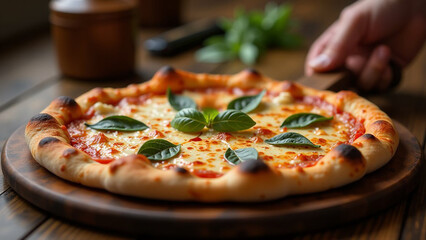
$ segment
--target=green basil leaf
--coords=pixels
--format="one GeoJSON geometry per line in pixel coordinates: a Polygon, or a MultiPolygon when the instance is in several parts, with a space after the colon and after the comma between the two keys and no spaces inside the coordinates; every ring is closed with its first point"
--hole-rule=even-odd
{"type": "Polygon", "coordinates": [[[230,148],[227,149],[224,155],[225,159],[232,164],[237,165],[242,162],[249,160],[257,160],[258,158],[258,153],[256,149],[251,147],[249,148],[245,148],[233,150],[230,148]]]}
{"type": "Polygon", "coordinates": [[[94,124],[89,124],[85,123],[86,126],[93,129],[98,130],[111,130],[128,132],[144,130],[150,128],[142,122],[126,116],[122,116],[116,115],[114,116],[109,116],[94,124]]]}
{"type": "Polygon", "coordinates": [[[292,12],[291,6],[286,4],[280,5],[272,3],[268,3],[263,11],[246,11],[242,9],[236,11],[233,19],[222,19],[220,26],[225,32],[223,37],[212,36],[205,43],[205,47],[196,52],[196,57],[198,61],[213,62],[220,62],[232,60],[238,57],[243,62],[250,65],[255,63],[259,56],[269,48],[280,47],[292,47],[300,45],[300,40],[292,34],[298,29],[290,17],[292,12]],[[281,37],[284,35],[289,37],[281,37]]]}
{"type": "Polygon", "coordinates": [[[298,133],[292,132],[287,132],[275,136],[269,139],[266,139],[265,142],[266,143],[273,145],[292,146],[305,146],[318,148],[322,146],[313,144],[309,139],[298,133]]]}
{"type": "Polygon", "coordinates": [[[176,95],[171,92],[170,88],[168,88],[167,91],[167,97],[170,104],[175,110],[179,111],[185,108],[195,108],[196,110],[197,106],[196,104],[191,98],[184,96],[180,95],[176,95]]]}
{"type": "Polygon", "coordinates": [[[200,49],[196,51],[195,56],[197,60],[201,62],[218,63],[230,60],[234,58],[235,58],[235,54],[231,51],[229,46],[225,43],[221,42],[210,45],[209,45],[200,49]]]}
{"type": "Polygon", "coordinates": [[[248,129],[252,127],[256,124],[247,114],[237,110],[227,110],[223,112],[218,114],[213,120],[210,124],[213,129],[220,132],[230,132],[243,130],[248,129]]]}
{"type": "Polygon", "coordinates": [[[181,145],[175,145],[163,139],[154,139],[146,141],[143,145],[142,145],[138,151],[138,155],[139,154],[145,155],[148,159],[157,161],[170,159],[171,158],[175,156],[179,153],[181,149],[181,145]]]}
{"type": "Polygon", "coordinates": [[[208,123],[209,123],[219,114],[218,110],[217,110],[213,108],[207,108],[203,109],[203,114],[207,122],[208,123]]]}
{"type": "Polygon", "coordinates": [[[317,122],[327,121],[333,119],[333,117],[324,117],[324,116],[312,113],[297,113],[299,114],[294,114],[286,118],[280,127],[283,128],[283,127],[292,128],[302,128],[317,122]]]}
{"type": "Polygon", "coordinates": [[[174,118],[171,123],[171,126],[176,129],[183,132],[196,132],[201,131],[204,127],[208,125],[208,124],[204,116],[201,112],[196,109],[190,108],[186,108],[179,111],[174,118]]]}
{"type": "Polygon", "coordinates": [[[227,109],[232,109],[239,110],[243,112],[248,113],[252,111],[257,108],[266,92],[266,90],[263,90],[262,92],[256,95],[250,96],[245,96],[237,98],[232,101],[228,104],[227,109]]]}
{"type": "Polygon", "coordinates": [[[247,42],[242,44],[239,52],[239,56],[242,62],[246,64],[247,65],[253,65],[256,61],[258,58],[260,53],[259,49],[256,45],[247,42]]]}

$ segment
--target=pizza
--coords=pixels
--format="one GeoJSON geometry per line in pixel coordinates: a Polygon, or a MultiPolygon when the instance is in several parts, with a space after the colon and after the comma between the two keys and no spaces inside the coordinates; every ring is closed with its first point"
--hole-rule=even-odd
{"type": "Polygon", "coordinates": [[[233,75],[196,74],[164,66],[147,82],[117,89],[109,88],[96,88],[75,99],[63,96],[56,99],[45,109],[30,120],[26,127],[26,139],[33,157],[41,165],[60,178],[94,188],[101,188],[114,193],[153,199],[184,201],[217,202],[227,201],[248,202],[263,201],[280,198],[290,195],[324,191],[351,183],[386,164],[393,156],[398,145],[399,138],[391,119],[374,104],[350,91],[333,92],[316,90],[290,81],[275,81],[250,68],[233,75]]]}

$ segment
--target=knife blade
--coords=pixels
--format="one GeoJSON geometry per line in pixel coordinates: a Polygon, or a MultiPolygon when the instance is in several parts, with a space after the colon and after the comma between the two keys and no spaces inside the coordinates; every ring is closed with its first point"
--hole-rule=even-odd
{"type": "Polygon", "coordinates": [[[336,71],[324,73],[315,73],[310,76],[305,76],[296,81],[298,83],[313,88],[321,90],[328,90],[335,91],[353,89],[355,88],[355,75],[346,69],[336,71]]]}

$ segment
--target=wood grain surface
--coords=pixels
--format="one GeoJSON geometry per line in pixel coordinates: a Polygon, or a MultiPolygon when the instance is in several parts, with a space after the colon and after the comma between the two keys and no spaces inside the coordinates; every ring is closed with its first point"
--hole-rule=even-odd
{"type": "Polygon", "coordinates": [[[2,169],[11,187],[22,197],[38,207],[54,215],[80,223],[130,234],[166,237],[213,237],[226,238],[244,236],[257,237],[286,234],[335,226],[376,213],[404,198],[417,185],[421,153],[420,145],[412,134],[400,124],[396,123],[401,142],[393,159],[384,167],[357,182],[341,188],[320,193],[289,197],[283,199],[261,203],[232,203],[208,204],[191,202],[187,203],[151,200],[121,196],[101,190],[86,187],[60,179],[43,168],[34,160],[26,146],[23,126],[14,132],[8,140],[2,152],[2,169]],[[164,224],[168,226],[167,231],[162,231],[164,224]],[[135,228],[136,224],[145,227],[135,228]],[[191,229],[191,231],[180,231],[183,229],[191,229]]]}
{"type": "MultiPolygon", "coordinates": [[[[81,81],[61,78],[58,74],[52,43],[48,33],[42,32],[0,47],[0,124],[0,144],[5,142],[16,129],[26,123],[30,117],[39,112],[57,96],[64,95],[75,97],[93,87],[113,85],[117,87],[126,86],[126,81],[109,83],[81,81]]],[[[406,198],[392,207],[366,218],[337,227],[287,236],[279,239],[316,239],[320,240],[339,239],[421,239],[426,240],[426,177],[422,174],[418,188],[406,198]]],[[[0,226],[8,226],[0,229],[0,239],[106,239],[131,239],[128,235],[113,233],[69,222],[62,218],[55,217],[35,207],[15,194],[11,202],[9,194],[15,192],[8,186],[0,171],[0,226]],[[29,217],[38,215],[43,218],[29,217]]],[[[313,40],[338,17],[341,10],[353,0],[295,1],[285,1],[293,5],[293,14],[306,41],[302,48],[293,50],[272,50],[263,55],[254,68],[267,75],[277,79],[299,79],[303,74],[305,57],[308,49],[313,40]]],[[[403,81],[395,91],[366,97],[407,128],[417,139],[425,151],[426,131],[426,70],[426,48],[424,47],[419,53],[417,58],[405,69],[403,81]]],[[[134,81],[142,81],[150,78],[154,72],[164,65],[172,65],[176,67],[197,72],[227,73],[232,74],[246,67],[236,60],[223,64],[200,64],[195,62],[192,50],[170,58],[151,57],[139,44],[137,69],[140,76],[134,81]]],[[[186,0],[182,15],[185,22],[207,17],[232,16],[237,6],[243,6],[248,9],[262,9],[267,0],[246,1],[208,0],[202,1],[186,0]]],[[[140,44],[146,39],[159,33],[164,29],[139,29],[140,44]]],[[[421,172],[426,172],[426,164],[423,164],[421,172]]],[[[148,235],[140,239],[151,239],[148,235]]]]}

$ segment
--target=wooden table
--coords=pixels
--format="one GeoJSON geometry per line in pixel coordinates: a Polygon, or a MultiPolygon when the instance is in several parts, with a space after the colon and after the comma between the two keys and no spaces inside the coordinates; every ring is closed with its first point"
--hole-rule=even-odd
{"type": "MultiPolygon", "coordinates": [[[[1,48],[0,65],[0,143],[1,147],[13,131],[27,122],[31,116],[41,111],[54,98],[61,95],[75,97],[96,86],[122,87],[132,82],[140,82],[148,79],[164,64],[195,72],[234,73],[243,69],[244,65],[237,61],[221,64],[208,64],[196,63],[192,50],[171,58],[150,57],[142,47],[142,40],[159,33],[159,29],[142,29],[140,33],[140,46],[138,50],[138,76],[113,82],[91,82],[61,77],[56,66],[52,42],[48,33],[34,34],[22,41],[1,48]]],[[[373,216],[341,226],[316,232],[308,232],[286,237],[290,239],[340,239],[344,238],[359,239],[426,239],[426,178],[423,173],[419,185],[410,196],[394,206],[373,216]]],[[[128,236],[102,231],[59,219],[31,205],[16,194],[0,175],[0,239],[81,239],[129,239],[128,236]]],[[[291,51],[277,50],[269,51],[254,67],[271,78],[296,80],[303,75],[304,59],[310,43],[334,20],[349,1],[330,0],[326,1],[305,1],[292,2],[294,9],[294,15],[300,22],[302,32],[308,41],[303,48],[291,51]]],[[[426,48],[423,49],[416,60],[406,69],[403,82],[395,92],[367,97],[378,105],[393,118],[403,124],[416,136],[424,151],[426,138],[426,48]]],[[[189,21],[209,16],[232,16],[234,6],[243,5],[247,8],[261,8],[266,1],[228,1],[193,1],[185,1],[184,19],[189,21]]],[[[426,170],[425,164],[422,165],[422,173],[426,170]]]]}

